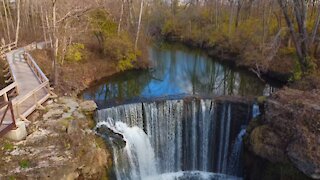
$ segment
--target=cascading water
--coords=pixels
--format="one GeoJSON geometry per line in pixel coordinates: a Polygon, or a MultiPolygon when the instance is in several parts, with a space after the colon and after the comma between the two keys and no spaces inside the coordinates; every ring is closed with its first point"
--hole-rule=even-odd
{"type": "Polygon", "coordinates": [[[260,114],[260,109],[258,104],[253,104],[252,111],[252,117],[254,118],[258,117],[261,113],[260,114]]]}
{"type": "Polygon", "coordinates": [[[236,179],[237,176],[241,178],[241,158],[242,138],[246,131],[240,128],[246,125],[251,117],[251,106],[241,103],[241,105],[225,101],[217,101],[209,99],[205,99],[201,100],[193,98],[186,100],[164,100],[160,101],[130,104],[104,109],[97,112],[98,129],[105,125],[114,132],[123,135],[126,145],[124,148],[113,147],[114,154],[115,168],[117,179],[213,179],[236,179]]]}
{"type": "Polygon", "coordinates": [[[228,172],[232,174],[241,174],[241,169],[240,158],[242,150],[243,142],[243,137],[246,133],[246,129],[244,128],[243,128],[238,135],[234,144],[233,145],[233,146],[229,161],[230,163],[228,168],[228,172]]]}
{"type": "Polygon", "coordinates": [[[153,148],[152,148],[148,137],[143,130],[136,126],[132,127],[128,127],[125,123],[121,122],[116,122],[109,118],[107,121],[98,123],[97,127],[105,126],[109,128],[114,132],[119,133],[123,135],[126,142],[126,145],[124,149],[114,148],[113,150],[116,158],[115,162],[117,167],[116,172],[117,177],[128,177],[131,179],[139,179],[157,174],[156,166],[154,162],[156,162],[155,159],[153,148]],[[122,166],[127,163],[125,162],[129,162],[130,167],[126,166],[122,166]]]}

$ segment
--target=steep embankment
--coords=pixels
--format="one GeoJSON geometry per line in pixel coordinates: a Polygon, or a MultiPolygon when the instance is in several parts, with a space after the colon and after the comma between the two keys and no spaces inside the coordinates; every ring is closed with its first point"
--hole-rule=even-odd
{"type": "Polygon", "coordinates": [[[308,91],[303,91],[285,88],[272,95],[264,104],[264,114],[261,120],[260,125],[253,129],[250,135],[250,142],[251,150],[260,157],[264,158],[273,163],[293,164],[297,168],[309,177],[319,179],[320,177],[320,103],[320,90],[308,91]]]}
{"type": "MultiPolygon", "coordinates": [[[[116,61],[107,57],[102,57],[92,52],[88,52],[86,60],[79,62],[70,62],[66,61],[63,65],[60,64],[58,69],[59,73],[58,78],[58,84],[55,88],[55,92],[60,95],[77,95],[92,84],[104,78],[112,75],[116,73],[121,72],[116,61]]],[[[46,75],[50,78],[50,82],[52,82],[51,76],[52,72],[51,67],[52,61],[50,57],[50,50],[37,50],[32,52],[32,56],[36,59],[37,63],[46,75]]],[[[147,62],[143,61],[138,61],[133,68],[144,68],[148,66],[147,62]]]]}

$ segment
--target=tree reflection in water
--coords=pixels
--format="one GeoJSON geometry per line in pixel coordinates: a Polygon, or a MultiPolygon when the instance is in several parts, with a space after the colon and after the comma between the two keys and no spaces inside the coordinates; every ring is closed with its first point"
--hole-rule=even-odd
{"type": "Polygon", "coordinates": [[[154,66],[152,69],[143,71],[132,71],[121,73],[109,78],[100,84],[87,90],[82,96],[86,99],[93,99],[100,102],[105,102],[112,99],[123,100],[139,97],[158,97],[170,95],[179,95],[184,94],[217,96],[226,95],[255,96],[259,96],[267,94],[273,89],[268,85],[261,81],[252,74],[223,65],[205,55],[203,51],[190,49],[179,45],[164,44],[160,46],[153,45],[149,49],[149,56],[154,66]]]}

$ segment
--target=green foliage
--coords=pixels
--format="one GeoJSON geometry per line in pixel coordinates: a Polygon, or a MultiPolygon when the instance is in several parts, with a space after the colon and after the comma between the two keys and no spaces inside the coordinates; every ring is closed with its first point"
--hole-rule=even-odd
{"type": "Polygon", "coordinates": [[[84,59],[85,57],[85,48],[84,44],[79,43],[75,43],[71,45],[67,48],[66,56],[66,60],[69,61],[78,62],[84,59]]]}
{"type": "Polygon", "coordinates": [[[316,59],[309,56],[308,58],[307,56],[307,64],[308,68],[307,66],[308,72],[306,73],[311,74],[318,68],[316,61],[316,59]]]}
{"type": "Polygon", "coordinates": [[[19,162],[19,166],[23,169],[29,168],[30,167],[30,163],[29,160],[24,159],[19,162]]]}
{"type": "Polygon", "coordinates": [[[176,35],[181,33],[180,26],[178,20],[177,22],[175,17],[171,17],[171,18],[166,19],[163,26],[161,30],[162,34],[166,35],[173,34],[171,35],[176,35]]]}
{"type": "Polygon", "coordinates": [[[293,74],[291,78],[290,77],[289,81],[297,81],[301,79],[303,74],[302,71],[301,66],[297,58],[295,58],[295,62],[293,74]]]}
{"type": "Polygon", "coordinates": [[[108,15],[106,11],[100,9],[98,10],[93,11],[89,17],[89,21],[92,27],[95,34],[102,34],[105,36],[114,36],[117,32],[117,24],[114,22],[112,20],[108,15]]]}
{"type": "Polygon", "coordinates": [[[127,35],[123,35],[119,37],[108,38],[104,46],[104,54],[108,55],[110,57],[118,62],[117,68],[121,71],[124,71],[130,69],[134,67],[134,63],[137,59],[137,55],[134,49],[133,43],[130,40],[127,35]]]}
{"type": "Polygon", "coordinates": [[[166,21],[165,22],[162,28],[162,33],[164,34],[168,34],[174,32],[175,26],[173,19],[170,19],[166,21]]]}
{"type": "Polygon", "coordinates": [[[117,60],[117,68],[121,71],[127,70],[133,68],[138,56],[134,48],[133,41],[129,37],[129,35],[125,32],[117,33],[117,25],[108,15],[105,11],[101,10],[96,10],[91,14],[90,19],[91,26],[93,27],[93,32],[96,36],[99,42],[102,47],[102,53],[106,56],[110,57],[113,60],[117,60]]]}
{"type": "Polygon", "coordinates": [[[296,52],[295,48],[291,47],[282,47],[284,48],[280,48],[279,53],[281,55],[289,55],[295,57],[296,57],[296,52]]]}
{"type": "Polygon", "coordinates": [[[125,70],[133,68],[133,61],[137,60],[136,59],[136,55],[133,53],[131,53],[129,54],[119,61],[118,66],[118,67],[120,70],[121,71],[125,71],[125,70]]]}
{"type": "Polygon", "coordinates": [[[259,104],[263,104],[267,99],[267,97],[265,96],[259,96],[258,98],[257,96],[257,101],[259,104]]]}
{"type": "Polygon", "coordinates": [[[7,141],[4,145],[4,150],[6,151],[10,151],[14,150],[14,145],[12,143],[8,142],[7,141]]]}

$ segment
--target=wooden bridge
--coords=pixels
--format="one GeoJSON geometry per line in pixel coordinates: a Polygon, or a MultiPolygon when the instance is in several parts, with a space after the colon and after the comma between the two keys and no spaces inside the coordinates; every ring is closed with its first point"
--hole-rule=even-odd
{"type": "Polygon", "coordinates": [[[3,71],[6,81],[7,86],[0,91],[0,137],[6,133],[16,127],[16,121],[24,120],[27,121],[27,117],[34,111],[39,107],[43,107],[40,105],[47,100],[52,95],[48,79],[38,66],[32,56],[27,52],[35,49],[39,46],[43,47],[46,43],[42,43],[36,44],[34,43],[25,47],[16,49],[17,43],[15,42],[2,47],[0,47],[0,56],[4,61],[5,67],[3,71]]]}

